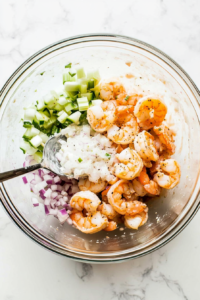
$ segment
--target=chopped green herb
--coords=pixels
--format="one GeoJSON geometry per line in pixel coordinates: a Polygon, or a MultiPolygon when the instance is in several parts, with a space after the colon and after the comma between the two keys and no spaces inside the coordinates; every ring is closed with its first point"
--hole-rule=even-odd
{"type": "Polygon", "coordinates": [[[157,130],[161,131],[163,129],[160,128],[157,130]]]}
{"type": "Polygon", "coordinates": [[[60,97],[64,96],[65,95],[61,94],[60,97]]]}
{"type": "Polygon", "coordinates": [[[69,63],[69,64],[64,67],[66,68],[71,68],[72,63],[69,63]]]}
{"type": "Polygon", "coordinates": [[[37,89],[34,91],[37,92],[37,89]]]}
{"type": "Polygon", "coordinates": [[[128,100],[130,96],[127,95],[124,100],[127,101],[128,100]]]}
{"type": "Polygon", "coordinates": [[[108,153],[104,154],[109,158],[112,156],[108,153]]]}
{"type": "Polygon", "coordinates": [[[73,77],[77,74],[75,73],[70,73],[69,71],[69,75],[72,77],[73,77]]]}
{"type": "Polygon", "coordinates": [[[80,158],[78,160],[80,164],[82,161],[82,159],[80,158]]]}
{"type": "Polygon", "coordinates": [[[44,71],[45,72],[40,73],[40,75],[42,75],[46,72],[44,71]]]}

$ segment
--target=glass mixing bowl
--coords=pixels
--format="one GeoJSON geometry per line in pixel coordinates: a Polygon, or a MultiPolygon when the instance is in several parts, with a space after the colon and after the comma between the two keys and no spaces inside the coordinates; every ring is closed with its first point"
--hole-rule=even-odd
{"type": "Polygon", "coordinates": [[[148,200],[149,214],[148,222],[137,231],[121,228],[113,232],[102,232],[92,235],[85,235],[67,224],[60,225],[57,219],[51,216],[45,216],[42,205],[37,208],[33,207],[30,200],[31,195],[28,185],[24,185],[21,178],[16,178],[0,184],[0,195],[3,206],[14,221],[25,233],[39,244],[50,250],[74,259],[91,262],[115,262],[138,257],[151,252],[165,244],[178,234],[189,222],[197,211],[199,204],[198,198],[200,183],[199,173],[200,163],[200,131],[199,120],[200,116],[199,101],[199,92],[193,81],[180,66],[165,54],[152,46],[137,40],[122,36],[97,34],[74,37],[60,41],[43,49],[35,54],[22,64],[9,79],[1,90],[0,97],[0,172],[21,167],[24,161],[24,156],[19,146],[24,129],[20,121],[23,115],[23,108],[39,99],[47,92],[55,87],[59,87],[62,81],[63,66],[68,62],[79,63],[84,66],[86,70],[93,68],[99,69],[102,77],[122,76],[121,79],[128,77],[127,81],[135,80],[140,87],[139,78],[150,72],[153,80],[157,83],[158,91],[160,82],[165,85],[171,96],[168,106],[173,108],[172,122],[177,125],[178,131],[176,144],[177,148],[175,157],[181,166],[182,174],[180,183],[175,189],[166,191],[159,198],[148,200]]]}

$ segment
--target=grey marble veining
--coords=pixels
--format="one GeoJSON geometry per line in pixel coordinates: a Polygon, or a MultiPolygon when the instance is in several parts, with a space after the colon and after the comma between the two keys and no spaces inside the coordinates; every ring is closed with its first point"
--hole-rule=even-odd
{"type": "MultiPolygon", "coordinates": [[[[92,265],[75,262],[48,252],[27,238],[12,222],[0,205],[0,300],[44,300],[63,300],[67,299],[96,300],[106,299],[121,300],[200,300],[199,286],[200,266],[200,214],[198,213],[192,221],[182,233],[169,244],[152,254],[139,259],[113,265],[92,265]]],[[[126,35],[140,39],[161,49],[173,58],[185,69],[200,88],[200,0],[127,0],[123,1],[115,0],[104,0],[97,2],[86,0],[67,1],[63,0],[42,1],[36,0],[9,0],[0,2],[0,86],[1,88],[13,71],[25,60],[36,51],[49,44],[65,37],[86,33],[99,32],[107,32],[126,35]]]]}

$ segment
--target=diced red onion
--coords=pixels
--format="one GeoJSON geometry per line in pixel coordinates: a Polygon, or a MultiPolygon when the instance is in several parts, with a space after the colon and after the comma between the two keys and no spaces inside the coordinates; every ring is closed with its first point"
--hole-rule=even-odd
{"type": "Polygon", "coordinates": [[[57,189],[57,185],[51,185],[51,189],[52,191],[56,191],[57,189]]]}
{"type": "Polygon", "coordinates": [[[26,177],[25,175],[23,178],[22,176],[22,179],[25,185],[26,184],[28,183],[28,181],[26,177]]]}
{"type": "Polygon", "coordinates": [[[61,204],[59,200],[58,200],[56,204],[56,206],[60,206],[60,204],[61,204]]]}
{"type": "Polygon", "coordinates": [[[74,194],[80,191],[79,187],[77,185],[73,185],[72,187],[71,185],[71,190],[72,194],[74,194]]]}
{"type": "Polygon", "coordinates": [[[35,185],[35,187],[38,192],[42,189],[44,189],[47,185],[48,184],[44,181],[40,182],[35,185]]]}
{"type": "Polygon", "coordinates": [[[49,215],[50,206],[48,205],[44,205],[45,213],[47,215],[49,215]]]}
{"type": "Polygon", "coordinates": [[[65,202],[68,201],[68,197],[66,196],[64,196],[63,199],[65,202]]]}
{"type": "Polygon", "coordinates": [[[51,197],[51,198],[55,199],[58,195],[58,193],[56,192],[52,192],[51,197]]]}
{"type": "Polygon", "coordinates": [[[36,184],[42,182],[43,181],[41,177],[39,175],[35,174],[34,173],[34,177],[36,184]]]}
{"type": "Polygon", "coordinates": [[[50,188],[46,190],[44,195],[45,197],[49,197],[50,199],[52,192],[52,190],[50,188]]]}
{"type": "Polygon", "coordinates": [[[57,183],[61,181],[59,176],[55,176],[57,177],[54,177],[54,183],[57,183]]]}
{"type": "Polygon", "coordinates": [[[62,190],[61,192],[61,196],[62,194],[63,196],[67,195],[66,191],[62,190]]]}
{"type": "Polygon", "coordinates": [[[63,198],[63,196],[61,195],[59,195],[55,198],[58,200],[61,198],[63,198]]]}
{"type": "Polygon", "coordinates": [[[48,183],[46,184],[51,184],[49,185],[53,184],[53,179],[45,181],[48,183]]]}
{"type": "Polygon", "coordinates": [[[34,207],[39,206],[39,203],[37,199],[33,197],[31,199],[34,207]]]}
{"type": "Polygon", "coordinates": [[[45,192],[46,191],[42,189],[42,190],[39,191],[40,196],[43,200],[47,197],[44,196],[45,192]]]}
{"type": "Polygon", "coordinates": [[[52,176],[51,176],[47,174],[43,176],[43,178],[45,181],[52,180],[53,180],[52,176]]]}
{"type": "Polygon", "coordinates": [[[44,201],[44,205],[48,206],[49,204],[50,206],[51,200],[50,198],[46,198],[44,201]]]}
{"type": "Polygon", "coordinates": [[[43,169],[42,170],[44,174],[49,174],[49,170],[43,169]]]}
{"type": "Polygon", "coordinates": [[[55,209],[51,209],[49,210],[49,214],[52,215],[57,216],[58,210],[56,207],[55,209]]]}
{"type": "Polygon", "coordinates": [[[57,185],[57,191],[62,191],[63,189],[63,187],[59,185],[57,185]]]}
{"type": "Polygon", "coordinates": [[[68,191],[71,185],[72,184],[67,183],[66,184],[65,183],[63,187],[65,191],[68,191]]]}
{"type": "Polygon", "coordinates": [[[23,165],[24,169],[26,167],[26,163],[24,161],[23,165]]]}
{"type": "Polygon", "coordinates": [[[62,224],[68,219],[68,215],[65,209],[60,209],[62,210],[58,211],[57,216],[61,224],[62,224]]]}
{"type": "Polygon", "coordinates": [[[38,170],[38,175],[41,177],[45,176],[44,175],[44,171],[41,169],[38,170]]]}
{"type": "Polygon", "coordinates": [[[50,206],[54,209],[55,208],[55,204],[58,202],[55,200],[51,200],[51,202],[50,206]]]}

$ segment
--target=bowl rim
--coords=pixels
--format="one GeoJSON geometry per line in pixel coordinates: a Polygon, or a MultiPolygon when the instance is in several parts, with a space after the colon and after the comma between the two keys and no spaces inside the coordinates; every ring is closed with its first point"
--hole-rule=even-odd
{"type": "MultiPolygon", "coordinates": [[[[85,262],[104,263],[118,262],[143,256],[152,252],[168,243],[170,241],[182,231],[189,223],[197,212],[200,206],[200,201],[198,203],[199,189],[197,193],[192,206],[179,222],[181,224],[176,224],[177,226],[164,235],[162,234],[158,241],[151,243],[147,249],[142,248],[139,254],[133,250],[134,248],[127,253],[126,252],[121,255],[111,256],[109,258],[99,255],[97,257],[83,254],[79,255],[76,252],[65,249],[65,251],[58,247],[59,245],[54,246],[51,241],[40,233],[35,235],[33,229],[24,219],[17,211],[10,201],[3,183],[0,183],[0,201],[11,218],[20,229],[33,240],[48,250],[55,253],[66,256],[72,259],[85,262]]],[[[43,48],[32,55],[19,66],[8,79],[0,91],[0,108],[8,93],[14,84],[18,79],[28,68],[34,64],[44,56],[46,51],[50,50],[52,48],[53,53],[53,48],[64,43],[68,42],[68,45],[62,46],[65,47],[78,43],[85,42],[88,37],[90,42],[101,41],[111,41],[128,44],[148,51],[155,56],[162,60],[172,68],[175,72],[179,71],[179,74],[188,86],[187,81],[191,84],[190,89],[193,88],[193,92],[198,106],[199,108],[200,96],[200,92],[194,82],[183,68],[169,56],[157,48],[149,44],[134,38],[122,35],[113,34],[97,33],[88,34],[73,36],[53,43],[43,48]],[[42,57],[39,55],[44,54],[42,57]]]]}

